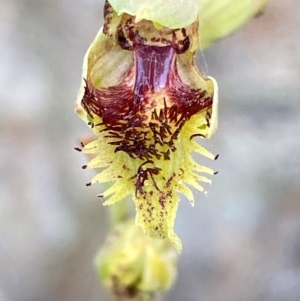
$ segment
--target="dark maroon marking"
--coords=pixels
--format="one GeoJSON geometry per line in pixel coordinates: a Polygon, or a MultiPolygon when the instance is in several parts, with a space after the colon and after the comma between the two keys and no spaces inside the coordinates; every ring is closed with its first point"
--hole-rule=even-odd
{"type": "Polygon", "coordinates": [[[74,147],[74,151],[75,150],[79,152],[83,152],[81,151],[83,150],[78,147],[74,147]]]}
{"type": "MultiPolygon", "coordinates": [[[[170,135],[172,140],[176,140],[180,131],[186,120],[203,108],[211,106],[212,100],[211,98],[204,97],[206,92],[200,90],[192,89],[182,83],[178,77],[174,60],[175,54],[170,46],[164,47],[143,46],[137,46],[136,57],[136,70],[137,76],[133,90],[125,84],[118,86],[108,88],[104,90],[93,89],[88,82],[82,102],[83,106],[91,117],[93,113],[103,118],[101,125],[105,126],[104,130],[110,133],[106,138],[113,138],[113,136],[120,138],[118,141],[107,142],[117,146],[115,151],[125,151],[132,157],[148,160],[153,157],[160,158],[155,145],[158,143],[162,145],[165,144],[174,145],[165,139],[170,135]],[[144,122],[143,109],[142,108],[147,100],[145,93],[149,91],[153,92],[160,88],[160,84],[175,104],[168,108],[164,99],[164,108],[159,113],[154,111],[151,116],[161,124],[153,123],[147,124],[144,122]],[[151,137],[147,138],[149,131],[149,126],[154,136],[154,143],[149,143],[151,137]],[[170,122],[173,122],[178,127],[172,134],[171,129],[170,122]],[[163,65],[164,60],[168,63],[163,65]],[[148,53],[149,57],[144,58],[148,53]],[[173,67],[174,74],[171,73],[173,67]],[[151,50],[150,54],[147,50],[151,50]]],[[[176,150],[172,146],[171,150],[176,150]]]]}
{"type": "Polygon", "coordinates": [[[200,134],[197,134],[191,135],[190,140],[191,140],[196,137],[199,137],[206,138],[205,135],[198,133],[200,134]]]}
{"type": "Polygon", "coordinates": [[[84,147],[85,146],[82,141],[81,143],[80,141],[81,147],[84,147]]]}
{"type": "Polygon", "coordinates": [[[211,116],[210,112],[207,111],[206,113],[206,117],[205,117],[207,124],[208,127],[210,127],[210,122],[211,116]]]}
{"type": "Polygon", "coordinates": [[[217,160],[219,158],[219,154],[217,154],[214,159],[215,160],[217,160]]]}
{"type": "Polygon", "coordinates": [[[216,175],[220,172],[216,171],[215,170],[214,175],[216,175]]]}
{"type": "Polygon", "coordinates": [[[177,54],[182,54],[186,52],[190,47],[190,39],[187,35],[186,37],[186,31],[185,29],[181,29],[182,32],[185,37],[183,40],[179,40],[179,42],[176,38],[176,30],[173,31],[173,47],[175,50],[177,54]]]}
{"type": "Polygon", "coordinates": [[[171,46],[161,47],[136,44],[135,49],[136,79],[134,89],[134,94],[133,105],[139,107],[142,102],[141,98],[146,94],[144,93],[149,91],[153,93],[164,87],[167,87],[169,80],[170,74],[170,70],[175,69],[175,51],[171,46]]]}
{"type": "MultiPolygon", "coordinates": [[[[152,159],[169,160],[171,152],[176,151],[175,143],[185,122],[195,114],[204,109],[212,107],[212,96],[208,96],[205,90],[192,88],[181,81],[178,74],[176,64],[176,51],[170,45],[162,47],[137,44],[136,41],[133,45],[134,57],[134,62],[121,84],[103,89],[96,89],[90,81],[86,80],[85,92],[82,101],[82,105],[91,119],[97,114],[103,121],[94,126],[101,132],[105,132],[104,136],[108,144],[115,146],[115,152],[123,151],[133,158],[137,158],[144,161],[139,167],[136,175],[131,179],[136,178],[136,194],[143,194],[143,187],[146,180],[151,178],[155,187],[159,191],[155,181],[155,176],[159,174],[160,169],[156,167],[150,168],[143,168],[144,164],[153,163],[152,159]],[[158,110],[155,107],[155,99],[151,99],[152,94],[162,90],[166,94],[162,108],[158,110]],[[127,80],[133,78],[135,75],[135,81],[127,80]],[[147,116],[151,117],[149,121],[147,116]],[[168,149],[163,151],[164,147],[168,149]]],[[[128,22],[127,29],[130,34],[130,26],[128,22]]],[[[209,119],[209,111],[206,115],[209,119]]],[[[197,136],[193,135],[190,139],[197,136]]]]}
{"type": "Polygon", "coordinates": [[[87,185],[85,186],[91,186],[93,184],[90,182],[85,184],[87,185]]]}
{"type": "Polygon", "coordinates": [[[207,127],[210,127],[210,121],[207,117],[206,119],[207,127]]]}
{"type": "Polygon", "coordinates": [[[86,169],[87,167],[87,165],[83,165],[82,168],[82,169],[86,169]]]}
{"type": "MultiPolygon", "coordinates": [[[[170,191],[168,191],[167,194],[160,193],[159,198],[159,202],[162,208],[164,209],[165,207],[165,203],[167,199],[170,200],[171,200],[172,192],[170,191]]],[[[167,215],[167,212],[160,212],[161,218],[163,215],[167,215]]]]}
{"type": "Polygon", "coordinates": [[[171,137],[171,138],[172,143],[173,141],[178,139],[178,136],[186,120],[180,120],[180,123],[177,122],[176,124],[178,124],[178,126],[176,130],[174,132],[171,137]]]}
{"type": "Polygon", "coordinates": [[[122,49],[127,50],[133,50],[133,48],[131,44],[130,44],[123,31],[122,25],[120,24],[117,29],[117,39],[118,43],[122,49]]]}
{"type": "Polygon", "coordinates": [[[89,127],[90,126],[93,130],[94,126],[94,123],[90,122],[87,123],[89,127]]]}
{"type": "Polygon", "coordinates": [[[136,175],[131,178],[130,179],[130,180],[136,178],[137,178],[136,183],[136,189],[135,196],[136,194],[136,197],[139,192],[142,196],[144,193],[143,188],[145,181],[149,179],[148,176],[150,176],[155,187],[158,191],[160,191],[153,176],[156,175],[158,175],[161,170],[161,169],[156,167],[143,169],[143,166],[146,164],[152,164],[155,162],[151,161],[145,161],[147,162],[143,162],[139,167],[136,175]]]}
{"type": "Polygon", "coordinates": [[[167,152],[162,152],[164,159],[165,160],[170,160],[170,150],[165,151],[167,152]]]}
{"type": "Polygon", "coordinates": [[[112,19],[112,16],[113,10],[109,2],[106,0],[104,5],[103,16],[105,21],[103,27],[103,32],[104,34],[108,34],[109,30],[109,26],[112,19]]]}
{"type": "Polygon", "coordinates": [[[97,197],[101,198],[105,197],[103,195],[99,194],[98,193],[97,197]]]}
{"type": "Polygon", "coordinates": [[[112,13],[113,12],[113,8],[112,7],[108,1],[109,0],[105,0],[105,2],[103,12],[103,18],[106,19],[108,15],[112,13]]]}
{"type": "Polygon", "coordinates": [[[171,184],[171,183],[176,175],[176,173],[173,173],[172,175],[168,180],[166,184],[166,187],[169,188],[169,187],[171,184]]]}
{"type": "Polygon", "coordinates": [[[152,42],[159,42],[160,40],[160,38],[153,37],[149,40],[152,42]]]}

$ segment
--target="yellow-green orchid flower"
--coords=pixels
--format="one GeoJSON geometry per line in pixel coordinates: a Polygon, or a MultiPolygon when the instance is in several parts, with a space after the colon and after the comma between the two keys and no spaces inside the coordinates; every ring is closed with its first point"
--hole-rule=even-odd
{"type": "Polygon", "coordinates": [[[133,199],[136,209],[136,223],[140,226],[152,237],[169,238],[180,252],[182,244],[173,229],[179,199],[178,194],[184,194],[193,205],[194,199],[190,186],[205,192],[201,182],[208,183],[212,181],[203,174],[214,174],[213,170],[198,164],[191,156],[192,152],[197,152],[211,159],[216,159],[214,155],[202,147],[195,141],[195,137],[210,138],[217,128],[218,97],[216,81],[209,77],[204,77],[197,68],[194,61],[196,50],[199,46],[198,34],[199,30],[197,14],[190,19],[190,24],[183,22],[181,27],[176,28],[176,23],[163,22],[164,18],[153,18],[145,4],[132,11],[124,10],[117,12],[114,1],[106,1],[104,11],[105,23],[87,52],[84,62],[82,87],[79,92],[76,111],[94,131],[98,139],[84,146],[82,152],[98,155],[84,167],[101,169],[99,173],[92,179],[91,183],[110,183],[111,185],[101,196],[105,198],[104,205],[110,205],[129,196],[133,199]]]}

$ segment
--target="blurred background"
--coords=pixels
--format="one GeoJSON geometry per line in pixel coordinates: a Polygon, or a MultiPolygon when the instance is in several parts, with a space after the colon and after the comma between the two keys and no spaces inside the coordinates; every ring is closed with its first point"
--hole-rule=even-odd
{"type": "MultiPolygon", "coordinates": [[[[300,301],[300,24],[300,2],[296,0],[273,0],[263,15],[252,20],[233,34],[206,50],[199,63],[212,76],[218,80],[220,91],[220,125],[216,135],[204,145],[221,157],[215,162],[203,162],[218,170],[219,174],[214,177],[209,197],[197,193],[195,208],[191,207],[186,199],[181,200],[175,229],[182,239],[184,248],[179,260],[179,276],[176,286],[163,297],[166,301],[215,301],[300,301]]],[[[80,170],[87,158],[73,150],[83,136],[91,132],[75,114],[73,107],[81,77],[82,60],[86,50],[102,23],[102,0],[0,0],[0,261],[0,301],[46,301],[113,300],[100,285],[93,264],[93,259],[104,240],[108,229],[107,211],[96,196],[101,190],[101,186],[85,187],[94,173],[80,170]]]]}

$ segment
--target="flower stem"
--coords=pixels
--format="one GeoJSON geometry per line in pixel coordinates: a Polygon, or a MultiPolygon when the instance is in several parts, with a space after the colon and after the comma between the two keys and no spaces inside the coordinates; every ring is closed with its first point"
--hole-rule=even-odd
{"type": "Polygon", "coordinates": [[[110,224],[112,226],[114,226],[131,218],[131,203],[129,198],[127,198],[116,203],[112,206],[109,206],[110,224]]]}

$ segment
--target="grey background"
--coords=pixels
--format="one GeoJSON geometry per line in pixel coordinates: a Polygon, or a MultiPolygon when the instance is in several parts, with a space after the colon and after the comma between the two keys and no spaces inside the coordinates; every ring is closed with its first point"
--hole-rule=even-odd
{"type": "MultiPolygon", "coordinates": [[[[179,278],[175,287],[165,296],[164,300],[215,301],[300,301],[300,70],[300,4],[298,0],[274,0],[260,18],[254,19],[234,34],[205,51],[205,60],[198,61],[201,66],[207,65],[206,72],[217,79],[220,87],[220,126],[215,136],[204,145],[221,156],[217,162],[202,161],[220,172],[214,177],[209,196],[196,195],[196,205],[192,209],[185,198],[181,201],[176,224],[177,231],[183,241],[184,249],[179,261],[179,278]]],[[[0,0],[0,226],[0,301],[47,301],[112,300],[99,284],[92,261],[104,239],[108,228],[106,210],[96,196],[101,187],[86,188],[84,184],[91,178],[92,172],[80,170],[86,159],[72,149],[89,130],[73,112],[74,101],[80,81],[82,58],[102,22],[102,2],[95,0],[0,0]]]]}

